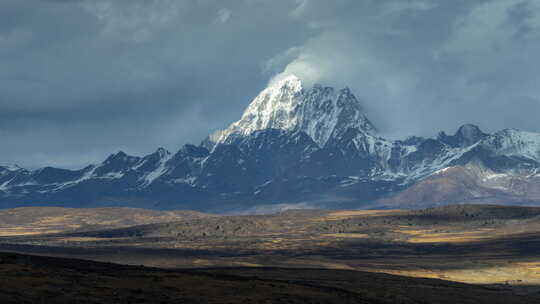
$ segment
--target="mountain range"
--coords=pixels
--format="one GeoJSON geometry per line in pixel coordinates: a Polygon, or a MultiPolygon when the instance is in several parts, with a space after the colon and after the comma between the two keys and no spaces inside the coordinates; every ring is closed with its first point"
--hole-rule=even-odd
{"type": "Polygon", "coordinates": [[[411,137],[404,140],[390,140],[380,136],[374,124],[367,118],[360,102],[347,87],[340,90],[319,85],[306,89],[299,78],[291,75],[270,85],[254,99],[239,119],[224,130],[215,131],[198,145],[187,144],[174,154],[162,148],[151,154],[141,157],[119,152],[111,155],[101,163],[90,165],[77,171],[50,167],[30,170],[14,166],[0,166],[0,207],[41,206],[81,207],[122,206],[162,209],[188,209],[216,212],[266,212],[289,208],[406,208],[427,207],[455,203],[494,203],[540,205],[540,133],[506,129],[488,135],[472,124],[462,125],[453,136],[441,132],[433,138],[411,137]]]}

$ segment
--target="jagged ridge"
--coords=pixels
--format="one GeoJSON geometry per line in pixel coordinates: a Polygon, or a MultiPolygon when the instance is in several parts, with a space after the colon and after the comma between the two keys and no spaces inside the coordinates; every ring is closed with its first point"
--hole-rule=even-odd
{"type": "Polygon", "coordinates": [[[466,172],[467,176],[473,176],[481,188],[470,190],[476,193],[493,193],[485,189],[533,200],[535,195],[523,194],[527,191],[535,193],[540,169],[540,134],[508,129],[490,135],[471,124],[461,126],[453,136],[440,132],[435,138],[412,137],[406,140],[388,140],[378,135],[374,126],[366,116],[360,103],[349,89],[336,90],[318,85],[306,90],[298,78],[292,75],[264,89],[253,101],[239,119],[227,128],[208,137],[200,146],[185,145],[175,155],[161,148],[154,153],[143,157],[131,156],[121,152],[111,155],[103,163],[88,166],[80,170],[69,170],[46,167],[38,170],[28,170],[17,167],[0,167],[0,204],[7,207],[32,204],[59,204],[65,206],[81,206],[122,205],[168,209],[181,207],[207,211],[245,208],[254,204],[322,202],[339,208],[340,202],[350,202],[359,206],[404,189],[420,181],[428,180],[445,172],[447,168],[462,167],[469,171],[451,170],[447,172],[466,172]],[[515,180],[521,181],[517,188],[515,180]]]}

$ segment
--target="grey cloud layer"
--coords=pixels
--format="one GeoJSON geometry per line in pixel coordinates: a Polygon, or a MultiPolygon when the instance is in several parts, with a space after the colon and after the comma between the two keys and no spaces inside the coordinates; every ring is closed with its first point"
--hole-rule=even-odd
{"type": "Polygon", "coordinates": [[[79,166],[88,161],[98,161],[109,153],[122,149],[135,154],[148,153],[160,146],[176,149],[185,142],[198,142],[212,129],[222,127],[235,118],[251,96],[266,85],[269,75],[260,72],[262,64],[277,53],[309,38],[311,30],[288,17],[286,13],[296,7],[296,3],[277,5],[262,1],[105,1],[29,1],[8,0],[0,2],[0,137],[3,143],[0,161],[32,166],[53,165],[79,166]]]}
{"type": "Polygon", "coordinates": [[[365,1],[355,2],[354,10],[349,2],[341,1],[329,7],[329,2],[304,1],[295,17],[320,29],[321,33],[304,44],[298,56],[285,67],[285,73],[299,73],[312,82],[347,84],[364,100],[374,119],[388,135],[400,137],[410,134],[432,135],[438,129],[454,130],[459,124],[470,122],[479,124],[489,131],[511,127],[532,130],[540,130],[537,117],[540,113],[538,81],[540,62],[536,58],[540,51],[540,5],[539,1],[513,0],[474,1],[365,1]]]}
{"type": "Polygon", "coordinates": [[[535,0],[451,1],[350,0],[244,1],[141,1],[90,0],[86,1],[27,1],[5,0],[0,4],[0,139],[4,144],[0,156],[0,162],[33,166],[54,165],[74,167],[99,160],[110,153],[121,149],[134,154],[147,153],[161,146],[174,150],[185,142],[197,142],[214,129],[223,127],[237,118],[250,100],[276,73],[296,73],[308,83],[319,82],[340,87],[348,86],[363,100],[370,115],[383,132],[399,138],[414,133],[430,135],[441,129],[451,131],[463,122],[477,123],[489,131],[509,127],[540,130],[537,117],[540,112],[538,81],[540,73],[540,4],[535,0]]]}

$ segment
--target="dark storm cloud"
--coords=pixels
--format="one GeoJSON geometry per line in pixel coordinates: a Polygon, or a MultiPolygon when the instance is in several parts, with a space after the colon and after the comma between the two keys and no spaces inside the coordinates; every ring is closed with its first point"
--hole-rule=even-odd
{"type": "Polygon", "coordinates": [[[457,1],[429,0],[382,0],[212,1],[145,1],[141,0],[35,1],[4,0],[0,2],[0,118],[1,162],[33,166],[54,165],[75,167],[100,160],[108,154],[121,149],[134,154],[148,153],[160,146],[175,150],[183,143],[200,141],[206,134],[235,120],[250,100],[276,73],[295,73],[307,82],[350,87],[364,102],[370,116],[383,132],[395,137],[416,133],[430,136],[440,130],[453,131],[460,123],[473,122],[490,131],[508,127],[538,130],[540,61],[540,3],[530,0],[457,1]]]}
{"type": "Polygon", "coordinates": [[[13,162],[30,166],[53,165],[81,166],[88,161],[98,161],[109,153],[122,149],[135,154],[148,153],[160,146],[175,150],[187,142],[198,142],[213,129],[223,127],[238,116],[240,110],[267,82],[270,75],[261,72],[264,62],[278,53],[308,39],[315,31],[288,17],[288,12],[297,6],[294,2],[277,5],[263,1],[20,1],[0,1],[0,138],[4,144],[0,156],[3,162],[13,162]]]}

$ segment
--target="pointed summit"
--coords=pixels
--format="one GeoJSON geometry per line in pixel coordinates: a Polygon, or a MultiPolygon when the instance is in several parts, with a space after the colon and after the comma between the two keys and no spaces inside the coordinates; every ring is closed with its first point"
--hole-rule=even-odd
{"type": "Polygon", "coordinates": [[[303,88],[302,82],[300,78],[295,75],[292,74],[285,77],[279,79],[275,79],[270,83],[268,88],[267,89],[275,90],[279,90],[288,89],[297,92],[301,91],[303,88]]]}
{"type": "Polygon", "coordinates": [[[161,147],[157,149],[155,153],[161,158],[162,158],[172,153],[169,152],[169,151],[162,147],[161,147]]]}
{"type": "Polygon", "coordinates": [[[105,164],[115,162],[122,161],[126,160],[129,156],[124,152],[123,151],[119,151],[116,153],[114,153],[109,156],[104,162],[105,164]]]}
{"type": "Polygon", "coordinates": [[[488,135],[480,130],[478,126],[471,124],[464,124],[456,131],[454,135],[448,135],[443,131],[439,132],[437,136],[437,140],[441,141],[455,148],[462,147],[468,147],[475,144],[488,135]]]}
{"type": "Polygon", "coordinates": [[[487,134],[483,133],[478,126],[471,124],[463,124],[457,131],[454,136],[458,139],[460,145],[465,147],[474,144],[483,138],[487,136],[487,134]]]}
{"type": "Polygon", "coordinates": [[[322,148],[330,138],[339,135],[351,128],[356,128],[362,132],[371,133],[375,131],[374,127],[364,114],[360,103],[348,88],[337,91],[333,88],[315,85],[309,90],[305,90],[302,85],[302,81],[294,74],[274,81],[255,98],[244,112],[240,120],[232,124],[225,130],[219,133],[219,137],[214,142],[221,143],[230,142],[240,136],[247,136],[256,131],[266,129],[276,129],[306,133],[322,148]]]}

